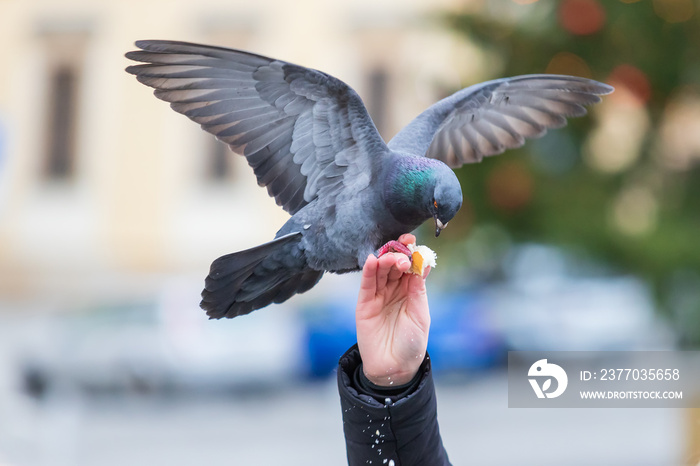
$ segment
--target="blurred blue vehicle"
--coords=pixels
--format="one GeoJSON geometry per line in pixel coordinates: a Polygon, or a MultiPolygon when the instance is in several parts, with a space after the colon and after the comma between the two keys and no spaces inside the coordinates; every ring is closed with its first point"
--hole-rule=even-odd
{"type": "MultiPolygon", "coordinates": [[[[498,364],[504,359],[505,351],[503,340],[490,322],[486,307],[478,293],[469,292],[450,294],[432,293],[429,298],[431,313],[431,327],[428,351],[431,356],[433,370],[437,372],[465,372],[488,368],[498,364]]],[[[305,343],[308,361],[308,374],[313,377],[325,377],[335,369],[342,354],[356,342],[355,322],[354,318],[355,302],[339,299],[311,307],[304,313],[305,331],[305,343]]]]}

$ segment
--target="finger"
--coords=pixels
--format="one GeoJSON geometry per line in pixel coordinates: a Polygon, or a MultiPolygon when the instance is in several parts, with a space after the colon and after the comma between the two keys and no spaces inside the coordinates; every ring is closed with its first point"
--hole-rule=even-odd
{"type": "Polygon", "coordinates": [[[388,277],[388,281],[395,281],[401,278],[405,272],[407,272],[410,267],[410,262],[407,257],[403,254],[399,253],[395,253],[396,255],[396,263],[391,269],[388,277]]]}
{"type": "Polygon", "coordinates": [[[375,298],[376,293],[377,275],[378,263],[377,265],[378,259],[371,253],[367,258],[363,268],[360,289],[360,294],[358,300],[360,302],[368,301],[375,298]]]}
{"type": "Polygon", "coordinates": [[[424,280],[427,279],[428,275],[429,275],[431,270],[431,266],[426,266],[424,270],[423,277],[424,280]]]}
{"type": "Polygon", "coordinates": [[[395,253],[387,253],[377,260],[376,285],[376,294],[381,293],[386,287],[387,282],[389,274],[392,268],[396,263],[396,257],[395,253]]]}
{"type": "Polygon", "coordinates": [[[397,265],[397,268],[402,272],[400,273],[405,273],[409,270],[411,266],[411,259],[403,254],[399,254],[397,265]]]}
{"type": "Polygon", "coordinates": [[[412,244],[416,244],[416,237],[412,234],[408,233],[400,236],[398,240],[401,243],[405,245],[412,244]]]}

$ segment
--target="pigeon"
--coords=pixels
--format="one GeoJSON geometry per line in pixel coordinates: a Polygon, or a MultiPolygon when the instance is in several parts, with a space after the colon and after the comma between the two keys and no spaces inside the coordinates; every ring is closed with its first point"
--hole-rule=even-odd
{"type": "Polygon", "coordinates": [[[453,169],[523,145],[526,138],[540,137],[550,128],[564,127],[567,118],[586,114],[585,106],[600,102],[600,96],[612,92],[613,87],[587,78],[559,75],[537,74],[492,80],[463,89],[429,107],[385,144],[358,94],[343,81],[317,70],[239,50],[177,41],[149,40],[135,42],[139,50],[126,53],[126,57],[138,63],[125,69],[140,82],[155,89],[154,94],[246,158],[260,184],[290,216],[271,241],[246,250],[222,256],[211,263],[200,305],[211,319],[232,318],[286,300],[315,286],[325,272],[340,273],[360,270],[369,255],[397,249],[394,239],[433,218],[437,237],[462,206],[462,190],[453,169]]]}

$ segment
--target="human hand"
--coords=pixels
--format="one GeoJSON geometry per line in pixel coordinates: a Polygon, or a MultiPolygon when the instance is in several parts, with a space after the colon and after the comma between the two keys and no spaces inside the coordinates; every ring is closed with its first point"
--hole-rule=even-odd
{"type": "MultiPolygon", "coordinates": [[[[404,273],[410,268],[410,259],[404,254],[391,252],[378,258],[373,255],[368,256],[363,268],[361,284],[356,311],[357,339],[365,376],[373,383],[381,386],[400,385],[411,381],[422,363],[426,353],[430,320],[425,280],[430,270],[426,269],[424,276],[404,273]]],[[[399,237],[399,242],[406,244],[415,243],[415,237],[409,233],[399,237]]]]}

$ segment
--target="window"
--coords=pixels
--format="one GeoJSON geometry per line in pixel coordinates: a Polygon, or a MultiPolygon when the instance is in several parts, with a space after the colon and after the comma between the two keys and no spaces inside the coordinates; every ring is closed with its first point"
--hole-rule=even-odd
{"type": "Polygon", "coordinates": [[[75,163],[75,140],[77,77],[75,71],[69,67],[63,66],[52,71],[49,80],[49,86],[47,150],[45,170],[46,176],[51,179],[66,179],[72,176],[75,163]]]}
{"type": "Polygon", "coordinates": [[[72,179],[75,175],[78,127],[78,117],[80,86],[85,45],[87,34],[82,32],[47,31],[42,34],[44,41],[47,67],[46,73],[45,134],[43,173],[47,180],[63,181],[72,179]]]}
{"type": "MultiPolygon", "coordinates": [[[[243,13],[232,16],[224,13],[208,16],[202,19],[202,29],[205,33],[206,37],[205,43],[213,45],[245,50],[249,48],[251,40],[255,35],[259,22],[258,17],[243,13]]],[[[234,154],[228,145],[208,135],[209,143],[205,146],[207,150],[204,169],[205,181],[220,184],[228,183],[236,177],[236,167],[240,166],[236,159],[240,156],[234,154]]]]}
{"type": "Polygon", "coordinates": [[[374,18],[364,17],[359,20],[357,28],[353,31],[360,61],[357,67],[363,71],[363,81],[361,90],[367,109],[379,132],[384,139],[388,140],[394,131],[394,116],[392,105],[395,93],[393,89],[393,77],[399,70],[401,43],[403,36],[400,28],[391,19],[381,16],[374,18]]]}
{"type": "Polygon", "coordinates": [[[382,136],[386,136],[387,126],[387,104],[388,98],[387,94],[389,77],[385,68],[377,67],[372,70],[368,76],[368,84],[369,92],[367,104],[369,112],[378,130],[382,136]]]}
{"type": "Polygon", "coordinates": [[[218,182],[225,182],[231,178],[233,171],[231,156],[233,154],[228,145],[221,141],[213,137],[209,137],[210,141],[210,148],[208,152],[208,157],[207,176],[211,181],[218,182]]]}

